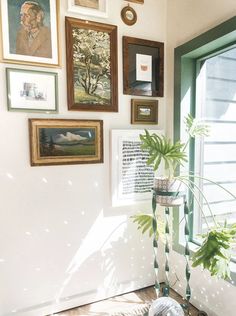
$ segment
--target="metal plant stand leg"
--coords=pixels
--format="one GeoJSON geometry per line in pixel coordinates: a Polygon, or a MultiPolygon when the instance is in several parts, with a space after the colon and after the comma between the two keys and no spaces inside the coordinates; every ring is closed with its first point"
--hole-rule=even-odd
{"type": "Polygon", "coordinates": [[[186,297],[187,304],[183,304],[183,308],[186,309],[188,315],[189,315],[189,311],[191,294],[191,290],[189,282],[190,282],[190,278],[191,274],[190,267],[189,259],[190,255],[189,244],[189,236],[190,232],[189,227],[189,208],[188,208],[186,200],[185,199],[184,206],[184,212],[185,226],[184,230],[185,238],[185,253],[184,253],[186,261],[186,266],[185,270],[186,282],[187,282],[186,287],[185,297],[186,297]]]}
{"type": "Polygon", "coordinates": [[[155,290],[157,294],[157,298],[159,296],[160,288],[159,280],[158,278],[159,266],[157,258],[157,252],[158,246],[157,237],[157,224],[156,205],[156,194],[154,190],[153,194],[152,201],[153,219],[152,224],[154,236],[153,234],[153,241],[154,259],[154,263],[155,281],[155,290]]]}
{"type": "Polygon", "coordinates": [[[165,207],[165,285],[163,291],[163,295],[165,296],[169,296],[170,287],[169,280],[169,259],[170,245],[169,240],[170,240],[169,236],[170,232],[169,225],[169,219],[170,211],[169,207],[165,207]]]}

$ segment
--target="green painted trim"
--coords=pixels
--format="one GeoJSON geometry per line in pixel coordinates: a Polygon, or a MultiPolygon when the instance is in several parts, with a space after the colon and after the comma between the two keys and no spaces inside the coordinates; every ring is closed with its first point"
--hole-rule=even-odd
{"type": "MultiPolygon", "coordinates": [[[[203,60],[207,57],[216,55],[220,51],[225,51],[234,46],[236,46],[236,16],[235,16],[206,32],[176,48],[174,52],[174,61],[175,59],[174,68],[174,141],[179,140],[181,135],[180,128],[183,106],[185,113],[195,114],[195,79],[200,70],[199,61],[203,60]]],[[[173,227],[174,231],[173,242],[173,250],[183,254],[184,252],[184,245],[181,244],[179,238],[179,212],[178,208],[173,208],[173,227]]],[[[192,239],[193,225],[193,212],[189,218],[189,223],[191,227],[190,241],[192,239]]],[[[189,162],[190,171],[194,169],[194,155],[191,155],[189,162]]],[[[231,273],[232,282],[233,280],[236,285],[236,271],[231,273]]],[[[190,144],[190,151],[194,152],[194,143],[193,140],[190,144]]],[[[189,201],[191,200],[191,195],[189,201]]]]}
{"type": "Polygon", "coordinates": [[[236,39],[236,15],[230,19],[220,24],[204,33],[185,43],[176,48],[177,51],[181,56],[186,55],[186,57],[195,58],[214,50],[229,44],[235,43],[236,39]]]}

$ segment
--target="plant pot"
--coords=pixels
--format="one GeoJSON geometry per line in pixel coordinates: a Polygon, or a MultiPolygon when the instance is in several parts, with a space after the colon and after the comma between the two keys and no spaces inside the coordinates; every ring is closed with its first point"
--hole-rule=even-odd
{"type": "Polygon", "coordinates": [[[183,183],[178,180],[174,179],[170,179],[165,177],[156,177],[154,180],[154,189],[156,193],[156,202],[162,206],[170,207],[183,205],[184,201],[185,192],[183,183]]]}

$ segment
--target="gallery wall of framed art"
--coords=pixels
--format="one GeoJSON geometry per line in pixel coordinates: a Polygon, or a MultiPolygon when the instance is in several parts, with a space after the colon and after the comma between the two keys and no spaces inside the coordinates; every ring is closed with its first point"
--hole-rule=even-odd
{"type": "Polygon", "coordinates": [[[118,168],[111,161],[117,159],[110,135],[113,130],[125,130],[164,129],[166,97],[154,97],[123,94],[123,52],[122,37],[127,36],[156,41],[165,42],[163,15],[157,11],[161,5],[155,0],[151,0],[152,10],[146,5],[147,0],[142,3],[119,0],[86,0],[82,1],[62,0],[21,0],[0,0],[1,7],[0,54],[0,139],[1,155],[0,174],[1,202],[3,213],[1,224],[2,245],[0,259],[0,266],[4,268],[3,283],[0,287],[2,298],[0,316],[12,314],[16,316],[51,315],[89,302],[106,298],[152,284],[153,280],[149,270],[152,253],[148,241],[144,237],[140,251],[141,242],[135,227],[128,218],[137,211],[148,210],[150,200],[141,198],[117,200],[116,207],[112,200],[112,175],[118,168]],[[137,22],[129,26],[121,19],[121,10],[129,4],[137,13],[137,22]],[[132,99],[139,101],[134,119],[137,123],[131,124],[132,99]],[[155,121],[149,102],[158,102],[158,122],[155,121]],[[42,30],[43,44],[41,51],[35,40],[42,30]],[[37,27],[33,30],[25,18],[30,14],[37,27]],[[131,266],[134,260],[138,267],[131,273],[121,266],[131,266]],[[82,39],[84,54],[76,47],[82,39]],[[66,19],[70,25],[69,40],[66,31],[66,19]],[[97,46],[91,56],[87,52],[93,48],[93,44],[97,46]],[[87,82],[87,88],[82,91],[83,80],[87,82]],[[147,22],[152,23],[153,29],[145,26],[147,22]],[[147,126],[146,119],[154,120],[147,126]],[[70,92],[77,101],[73,103],[70,92]],[[23,42],[21,34],[26,36],[23,42]]]}

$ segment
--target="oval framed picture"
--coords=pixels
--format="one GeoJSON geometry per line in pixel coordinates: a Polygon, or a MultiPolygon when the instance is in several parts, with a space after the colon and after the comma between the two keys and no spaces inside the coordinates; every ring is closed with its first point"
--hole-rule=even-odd
{"type": "Polygon", "coordinates": [[[128,25],[132,25],[136,23],[137,19],[137,15],[134,9],[128,5],[129,6],[124,7],[121,12],[121,17],[124,23],[128,25]]]}

